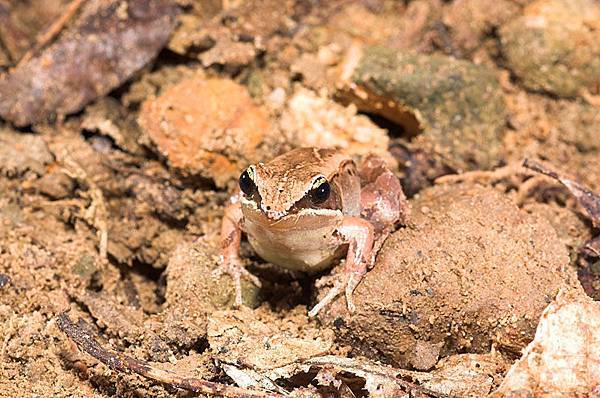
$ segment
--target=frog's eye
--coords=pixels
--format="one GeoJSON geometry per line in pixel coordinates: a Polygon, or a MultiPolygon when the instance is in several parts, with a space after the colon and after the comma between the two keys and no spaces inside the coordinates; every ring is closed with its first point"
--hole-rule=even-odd
{"type": "Polygon", "coordinates": [[[253,178],[254,175],[252,167],[248,167],[239,177],[239,186],[241,190],[245,195],[250,196],[255,192],[257,188],[253,178]]]}
{"type": "Polygon", "coordinates": [[[324,202],[330,197],[331,188],[329,183],[324,177],[320,177],[313,182],[313,186],[309,193],[311,200],[314,204],[319,204],[324,202]]]}

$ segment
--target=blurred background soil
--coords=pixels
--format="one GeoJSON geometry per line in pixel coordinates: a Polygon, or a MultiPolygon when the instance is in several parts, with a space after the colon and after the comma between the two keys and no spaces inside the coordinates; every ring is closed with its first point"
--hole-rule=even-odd
{"type": "MultiPolygon", "coordinates": [[[[146,397],[195,396],[171,386],[111,370],[78,349],[57,327],[56,315],[69,309],[71,319],[82,318],[100,341],[141,360],[156,362],[193,377],[237,385],[235,368],[278,380],[278,387],[305,396],[384,396],[341,376],[337,384],[315,374],[274,376],[266,371],[311,357],[361,358],[411,372],[402,377],[419,387],[418,396],[486,396],[500,385],[507,370],[534,337],[541,314],[561,290],[582,291],[594,300],[600,299],[600,261],[578,249],[598,232],[574,198],[556,181],[519,167],[525,158],[540,160],[600,193],[600,3],[594,0],[425,0],[403,1],[381,0],[87,0],[0,0],[0,385],[0,396],[146,397]],[[413,208],[414,227],[401,229],[388,239],[375,266],[356,291],[357,313],[348,314],[342,298],[316,320],[307,318],[306,310],[326,289],[330,271],[316,277],[288,273],[258,258],[246,242],[241,247],[250,269],[263,280],[263,289],[244,283],[244,302],[254,309],[233,309],[233,286],[228,276],[213,277],[219,253],[218,233],[224,205],[243,167],[300,146],[342,147],[358,160],[370,151],[383,156],[400,179],[413,208]],[[270,351],[260,351],[266,335],[279,344],[270,351]]],[[[520,388],[540,397],[533,383],[502,389],[503,397],[520,388]]],[[[581,384],[574,391],[595,387],[581,384]]]]}

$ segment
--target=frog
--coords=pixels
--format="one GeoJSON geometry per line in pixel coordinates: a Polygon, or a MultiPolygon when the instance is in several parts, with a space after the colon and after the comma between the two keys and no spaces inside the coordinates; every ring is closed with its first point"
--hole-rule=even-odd
{"type": "Polygon", "coordinates": [[[352,296],[362,278],[374,264],[377,253],[388,235],[401,225],[408,225],[410,218],[410,207],[399,180],[381,156],[370,154],[365,156],[359,167],[350,155],[340,149],[307,147],[294,149],[265,162],[249,165],[240,175],[237,188],[226,205],[221,226],[221,247],[220,264],[216,274],[228,273],[234,280],[236,306],[242,305],[241,278],[246,278],[260,288],[261,281],[245,268],[240,255],[241,233],[245,233],[252,248],[262,259],[279,267],[308,274],[318,274],[344,260],[343,271],[339,273],[333,286],[307,314],[312,318],[344,292],[348,311],[356,311],[352,296]]]}

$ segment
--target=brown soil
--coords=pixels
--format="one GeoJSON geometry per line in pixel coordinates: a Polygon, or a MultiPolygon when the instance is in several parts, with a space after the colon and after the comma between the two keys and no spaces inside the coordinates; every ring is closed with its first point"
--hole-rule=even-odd
{"type": "MultiPolygon", "coordinates": [[[[420,397],[483,396],[497,388],[510,365],[533,338],[542,312],[561,289],[583,290],[594,299],[600,299],[600,265],[578,249],[598,233],[572,195],[556,181],[519,168],[524,158],[538,158],[600,193],[600,118],[597,79],[572,79],[565,94],[537,81],[537,65],[512,66],[521,53],[508,45],[528,46],[525,36],[508,40],[524,16],[544,7],[560,7],[561,1],[389,0],[281,1],[158,1],[146,10],[147,0],[83,2],[45,44],[39,38],[74,2],[32,0],[30,8],[0,0],[0,67],[4,67],[0,85],[0,396],[109,397],[194,397],[194,393],[136,375],[115,371],[83,352],[59,328],[58,315],[65,312],[103,345],[180,374],[229,386],[294,391],[295,396],[383,396],[415,388],[420,397]],[[342,146],[358,159],[372,151],[384,156],[402,182],[413,209],[413,220],[388,238],[375,265],[355,291],[356,313],[349,314],[341,297],[317,319],[309,319],[305,312],[330,286],[330,271],[316,277],[293,274],[260,260],[245,240],[241,252],[251,271],[262,279],[262,288],[243,282],[243,299],[250,308],[234,309],[232,278],[214,275],[220,252],[219,236],[222,212],[242,168],[297,146],[342,146]],[[403,55],[377,64],[377,71],[361,58],[378,52],[403,55]],[[467,172],[456,178],[469,181],[434,185],[437,176],[467,172]],[[397,380],[398,385],[382,387],[383,395],[372,393],[373,381],[397,380]],[[327,364],[302,362],[315,357],[327,358],[327,364]]],[[[566,52],[587,56],[568,60],[584,71],[597,69],[597,46],[579,50],[569,34],[566,52]],[[588,70],[577,62],[591,59],[588,70]]],[[[588,35],[599,31],[576,15],[577,25],[588,35]]],[[[582,6],[598,8],[594,1],[581,1],[582,6]]]]}

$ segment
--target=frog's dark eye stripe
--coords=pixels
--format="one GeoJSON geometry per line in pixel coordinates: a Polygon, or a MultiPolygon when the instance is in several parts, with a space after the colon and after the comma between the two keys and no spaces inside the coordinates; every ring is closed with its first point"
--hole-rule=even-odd
{"type": "Polygon", "coordinates": [[[249,196],[253,195],[256,191],[257,187],[254,181],[254,171],[251,165],[240,175],[239,180],[239,185],[240,189],[245,195],[249,196]]]}
{"type": "Polygon", "coordinates": [[[324,202],[328,199],[330,195],[331,189],[329,182],[327,181],[325,177],[318,177],[314,182],[312,188],[309,192],[309,197],[310,195],[311,201],[315,204],[319,204],[324,202]]]}

